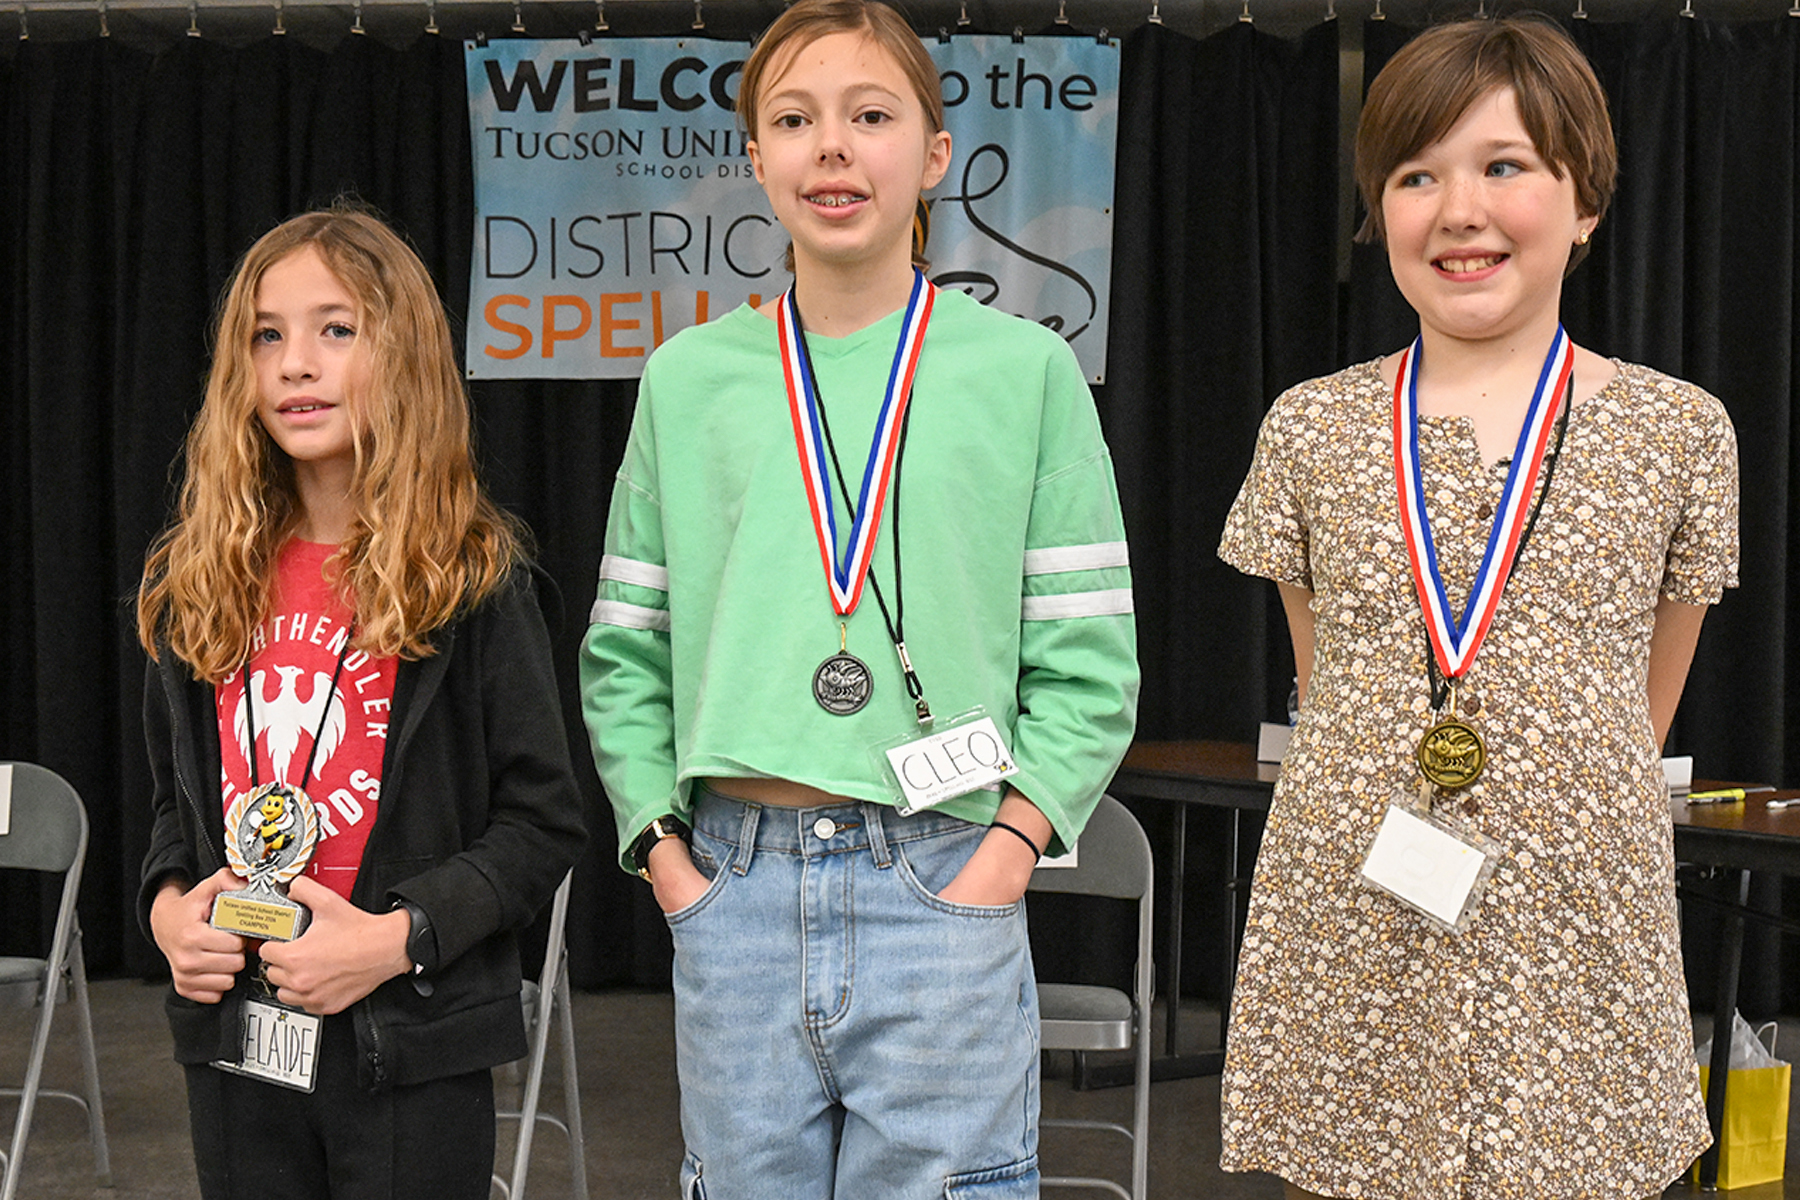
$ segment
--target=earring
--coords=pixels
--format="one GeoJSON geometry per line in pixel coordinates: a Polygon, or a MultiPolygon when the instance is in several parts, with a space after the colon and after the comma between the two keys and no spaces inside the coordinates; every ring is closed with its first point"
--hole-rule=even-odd
{"type": "Polygon", "coordinates": [[[1592,233],[1591,229],[1583,229],[1577,234],[1576,243],[1579,246],[1584,246],[1588,244],[1592,233]]]}

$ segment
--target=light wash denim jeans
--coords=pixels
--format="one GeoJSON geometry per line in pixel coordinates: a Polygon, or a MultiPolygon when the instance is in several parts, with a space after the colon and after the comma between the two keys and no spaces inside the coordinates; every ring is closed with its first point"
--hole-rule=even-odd
{"type": "Polygon", "coordinates": [[[681,1175],[684,1200],[1018,1200],[1038,1197],[1037,1132],[1039,1104],[1037,1003],[1022,903],[997,908],[951,904],[936,897],[978,846],[986,828],[932,812],[903,818],[881,804],[847,804],[797,810],[744,804],[697,786],[692,857],[712,885],[696,902],[668,917],[675,945],[674,984],[682,1124],[687,1151],[681,1175]]]}

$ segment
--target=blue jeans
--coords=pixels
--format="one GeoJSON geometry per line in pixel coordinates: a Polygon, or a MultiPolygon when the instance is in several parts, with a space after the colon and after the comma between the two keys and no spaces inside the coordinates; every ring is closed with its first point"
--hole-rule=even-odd
{"type": "Polygon", "coordinates": [[[674,940],[677,1055],[686,1148],[681,1182],[686,1200],[925,1200],[929,1197],[1034,1198],[1038,1195],[1037,1126],[1039,1104],[1037,1004],[1022,903],[999,907],[949,904],[937,897],[978,846],[986,828],[931,812],[903,818],[882,805],[851,803],[802,810],[744,804],[697,786],[692,858],[712,884],[698,900],[668,917],[674,940]]]}

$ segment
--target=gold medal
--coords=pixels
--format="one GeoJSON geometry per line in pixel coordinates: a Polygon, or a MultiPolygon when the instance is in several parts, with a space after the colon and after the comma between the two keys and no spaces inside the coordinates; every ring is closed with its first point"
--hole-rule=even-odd
{"type": "Polygon", "coordinates": [[[1477,779],[1484,767],[1486,754],[1484,742],[1473,726],[1457,717],[1456,692],[1452,684],[1446,714],[1434,722],[1422,737],[1416,751],[1416,759],[1421,772],[1431,783],[1447,791],[1465,788],[1477,779]]]}
{"type": "Polygon", "coordinates": [[[1416,753],[1417,762],[1423,775],[1434,784],[1448,791],[1465,788],[1479,776],[1485,763],[1485,746],[1478,732],[1469,724],[1452,716],[1433,724],[1420,740],[1416,753]]]}

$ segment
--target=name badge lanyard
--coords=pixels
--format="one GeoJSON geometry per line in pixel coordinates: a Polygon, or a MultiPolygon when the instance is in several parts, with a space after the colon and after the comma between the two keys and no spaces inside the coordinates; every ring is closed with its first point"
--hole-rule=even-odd
{"type": "MultiPolygon", "coordinates": [[[[335,694],[348,653],[353,628],[347,632],[335,664],[329,687],[324,696],[318,726],[316,728],[300,782],[292,787],[303,794],[312,773],[318,747],[330,715],[330,698],[335,694]]],[[[260,786],[256,747],[257,735],[252,686],[249,669],[247,664],[244,675],[244,700],[249,738],[248,755],[252,794],[256,792],[260,786]]],[[[269,787],[288,786],[281,781],[275,781],[269,787]]]]}
{"type": "Polygon", "coordinates": [[[916,270],[858,495],[854,503],[831,435],[822,396],[806,344],[796,296],[790,288],[778,308],[777,321],[789,406],[810,509],[834,611],[840,619],[840,651],[824,660],[814,674],[813,691],[817,703],[835,715],[858,712],[871,698],[873,680],[865,663],[847,652],[847,618],[859,605],[865,581],[872,587],[921,726],[933,720],[905,645],[900,543],[900,475],[909,420],[912,385],[937,290],[916,270]],[[891,614],[872,569],[872,556],[891,482],[893,498],[893,551],[896,603],[891,614]],[[824,468],[828,458],[852,522],[846,551],[839,555],[834,490],[824,468]]]}
{"type": "MultiPolygon", "coordinates": [[[[251,778],[250,807],[254,808],[264,794],[279,791],[293,798],[296,807],[309,807],[311,803],[304,790],[311,777],[319,743],[330,717],[331,699],[335,694],[347,656],[353,629],[347,631],[336,662],[329,686],[322,699],[320,716],[299,783],[293,786],[277,779],[266,785],[260,783],[256,749],[257,731],[253,696],[254,690],[248,663],[244,671],[244,700],[249,738],[247,755],[251,778]]],[[[268,982],[266,964],[258,964],[257,980],[267,994],[273,996],[274,990],[268,982]]]]}
{"type": "Polygon", "coordinates": [[[1559,323],[1528,408],[1467,605],[1460,618],[1453,617],[1438,563],[1419,464],[1417,377],[1423,354],[1422,337],[1402,354],[1394,391],[1393,422],[1395,469],[1401,525],[1427,630],[1427,671],[1435,720],[1417,745],[1416,760],[1426,780],[1448,791],[1466,787],[1479,776],[1485,764],[1485,746],[1477,730],[1456,716],[1456,685],[1472,664],[1490,628],[1504,588],[1529,539],[1550,486],[1566,432],[1572,396],[1573,346],[1559,323]]]}

